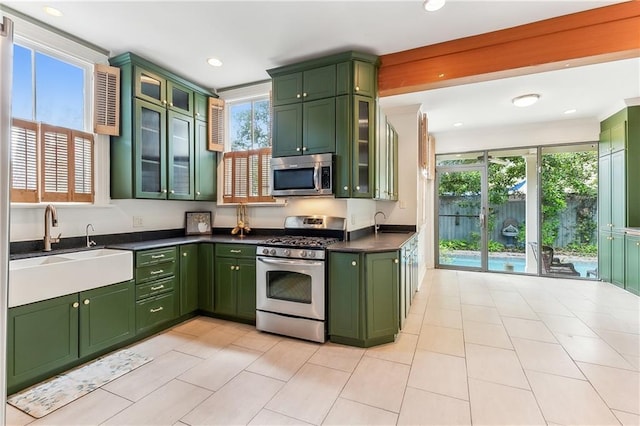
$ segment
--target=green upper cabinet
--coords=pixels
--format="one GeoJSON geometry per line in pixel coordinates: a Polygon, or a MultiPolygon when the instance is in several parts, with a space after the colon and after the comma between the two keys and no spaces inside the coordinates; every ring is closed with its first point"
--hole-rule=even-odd
{"type": "Polygon", "coordinates": [[[375,160],[375,101],[371,98],[360,96],[350,96],[344,95],[336,99],[337,112],[336,131],[337,139],[336,144],[335,187],[335,195],[339,198],[373,198],[374,192],[375,160]]]}
{"type": "MultiPolygon", "coordinates": [[[[369,98],[373,104],[377,91],[377,57],[354,52],[346,52],[341,54],[315,59],[267,71],[272,76],[273,128],[273,157],[327,153],[340,153],[343,148],[340,144],[346,141],[351,149],[352,145],[345,135],[340,133],[339,127],[347,120],[348,136],[356,135],[351,130],[358,116],[350,110],[341,109],[338,103],[343,94],[350,96],[349,105],[357,104],[352,97],[358,95],[369,98]]],[[[367,181],[361,186],[365,189],[358,196],[371,198],[372,182],[367,181]]]]}
{"type": "Polygon", "coordinates": [[[207,112],[209,95],[206,90],[131,53],[126,53],[110,59],[111,64],[121,69],[121,135],[111,137],[111,197],[116,199],[123,198],[193,200],[215,200],[217,154],[207,152],[207,112]]]}
{"type": "Polygon", "coordinates": [[[273,92],[273,105],[276,106],[299,102],[304,102],[336,96],[336,66],[333,64],[325,66],[311,69],[300,72],[296,72],[273,78],[272,86],[273,92]]]}

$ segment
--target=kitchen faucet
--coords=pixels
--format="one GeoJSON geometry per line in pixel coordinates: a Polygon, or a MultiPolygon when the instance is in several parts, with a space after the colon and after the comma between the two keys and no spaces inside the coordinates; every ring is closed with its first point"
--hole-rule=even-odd
{"type": "Polygon", "coordinates": [[[382,215],[386,221],[387,218],[384,212],[380,211],[377,211],[374,216],[374,232],[377,236],[380,226],[377,222],[377,218],[378,214],[382,214],[382,215]]]}
{"type": "Polygon", "coordinates": [[[51,226],[57,227],[57,213],[55,207],[50,204],[46,206],[44,216],[44,251],[51,251],[51,243],[58,243],[60,240],[61,233],[59,233],[58,237],[51,237],[51,226]]]}
{"type": "Polygon", "coordinates": [[[91,230],[95,232],[95,230],[92,224],[90,223],[88,224],[87,224],[85,232],[86,238],[86,247],[89,248],[96,245],[96,242],[92,240],[90,240],[89,233],[89,228],[91,228],[91,230]]]}

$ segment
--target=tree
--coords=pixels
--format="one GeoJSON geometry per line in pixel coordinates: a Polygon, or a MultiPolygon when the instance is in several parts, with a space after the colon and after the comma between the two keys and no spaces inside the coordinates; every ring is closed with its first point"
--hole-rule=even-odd
{"type": "Polygon", "coordinates": [[[269,100],[257,100],[255,101],[232,105],[230,108],[230,135],[232,151],[239,151],[267,147],[271,146],[270,135],[270,109],[269,100]]]}

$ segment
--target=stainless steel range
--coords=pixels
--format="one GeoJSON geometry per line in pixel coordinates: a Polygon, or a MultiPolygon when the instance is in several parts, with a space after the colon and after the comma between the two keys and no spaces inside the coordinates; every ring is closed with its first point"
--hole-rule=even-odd
{"type": "Polygon", "coordinates": [[[284,227],[286,235],[264,241],[257,249],[256,329],[324,343],[326,335],[326,325],[325,247],[344,238],[346,222],[344,218],[325,216],[290,216],[285,219],[284,227]]]}

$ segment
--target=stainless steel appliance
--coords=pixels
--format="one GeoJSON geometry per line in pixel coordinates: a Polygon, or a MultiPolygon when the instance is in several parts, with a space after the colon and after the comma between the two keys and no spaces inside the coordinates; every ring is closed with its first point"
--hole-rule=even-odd
{"type": "Polygon", "coordinates": [[[257,248],[256,329],[318,342],[324,342],[326,337],[326,314],[325,249],[328,245],[344,238],[346,220],[342,218],[323,216],[290,216],[285,219],[285,236],[273,238],[265,241],[257,248]]]}
{"type": "Polygon", "coordinates": [[[305,155],[273,158],[271,162],[272,174],[272,196],[290,196],[329,195],[333,194],[333,158],[332,154],[319,154],[315,155],[305,155]]]}

